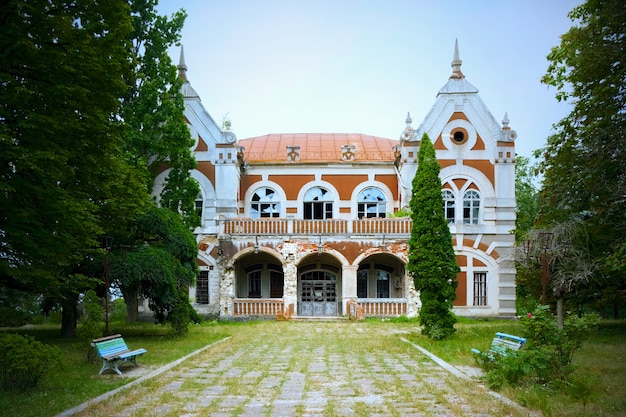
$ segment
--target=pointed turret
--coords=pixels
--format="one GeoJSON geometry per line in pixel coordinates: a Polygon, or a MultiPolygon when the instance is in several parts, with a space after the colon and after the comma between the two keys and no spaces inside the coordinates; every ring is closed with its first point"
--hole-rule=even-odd
{"type": "Polygon", "coordinates": [[[464,76],[461,70],[462,61],[460,58],[458,44],[458,39],[455,39],[455,46],[453,59],[451,64],[453,72],[450,78],[464,78],[464,76]]]}
{"type": "Polygon", "coordinates": [[[453,59],[451,63],[452,73],[447,83],[439,92],[439,94],[474,94],[478,93],[478,89],[468,82],[461,70],[462,61],[460,58],[458,43],[458,38],[455,42],[455,45],[453,59]]]}
{"type": "Polygon", "coordinates": [[[411,123],[412,125],[412,121],[409,111],[407,114],[406,121],[405,119],[406,126],[400,137],[401,142],[402,141],[414,141],[415,139],[415,130],[412,128],[411,123]]]}
{"type": "Polygon", "coordinates": [[[187,67],[185,63],[184,52],[184,48],[181,44],[180,56],[179,63],[177,67],[178,69],[178,78],[179,78],[184,82],[188,82],[187,75],[186,77],[187,67]]]}
{"type": "Polygon", "coordinates": [[[178,67],[178,78],[182,80],[183,84],[181,88],[182,93],[184,98],[196,98],[199,100],[200,98],[197,92],[193,88],[190,83],[187,77],[187,66],[185,62],[184,52],[184,48],[181,44],[181,49],[178,67]]]}

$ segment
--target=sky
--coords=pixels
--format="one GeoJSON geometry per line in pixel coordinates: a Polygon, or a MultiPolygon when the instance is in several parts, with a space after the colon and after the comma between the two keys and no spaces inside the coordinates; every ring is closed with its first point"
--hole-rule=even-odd
{"type": "MultiPolygon", "coordinates": [[[[531,157],[534,150],[543,147],[555,124],[571,111],[570,104],[557,102],[555,89],[539,82],[549,66],[546,56],[573,24],[566,14],[584,0],[272,0],[160,0],[157,10],[167,16],[182,8],[188,13],[182,35],[188,79],[200,97],[205,108],[218,124],[227,118],[239,139],[274,133],[360,133],[398,140],[405,126],[406,117],[409,112],[415,129],[421,124],[434,103],[437,93],[450,77],[455,40],[458,40],[462,69],[468,81],[478,88],[480,97],[499,123],[508,114],[511,128],[517,132],[516,149],[518,155],[531,157]]],[[[175,63],[179,63],[180,47],[172,47],[169,53],[175,63]]]]}

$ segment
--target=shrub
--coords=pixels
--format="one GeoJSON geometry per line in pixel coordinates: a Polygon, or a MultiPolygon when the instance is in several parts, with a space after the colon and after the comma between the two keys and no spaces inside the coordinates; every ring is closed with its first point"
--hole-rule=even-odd
{"type": "Polygon", "coordinates": [[[15,334],[0,334],[0,352],[2,352],[3,357],[0,363],[0,385],[3,390],[16,390],[25,391],[36,386],[53,363],[56,367],[60,363],[61,353],[57,347],[46,345],[29,336],[23,336],[15,334]]]}
{"type": "Polygon", "coordinates": [[[599,325],[599,317],[594,314],[581,317],[570,316],[566,319],[563,328],[558,328],[555,317],[550,313],[548,306],[538,306],[533,313],[528,313],[521,321],[524,326],[523,336],[527,339],[527,344],[522,350],[509,352],[507,356],[496,357],[491,361],[480,361],[479,363],[487,373],[485,377],[491,388],[498,389],[505,385],[513,386],[523,382],[544,384],[549,383],[554,383],[558,386],[564,384],[569,386],[568,381],[574,370],[572,363],[574,354],[580,347],[591,331],[599,325]]]}

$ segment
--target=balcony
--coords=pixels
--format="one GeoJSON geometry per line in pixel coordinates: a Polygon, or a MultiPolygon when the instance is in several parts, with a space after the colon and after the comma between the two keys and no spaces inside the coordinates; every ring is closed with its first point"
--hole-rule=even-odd
{"type": "Polygon", "coordinates": [[[287,218],[268,218],[254,219],[232,218],[224,221],[223,230],[224,234],[235,236],[256,235],[300,235],[304,236],[313,235],[381,235],[399,237],[407,237],[411,234],[412,222],[410,218],[368,218],[352,220],[344,219],[311,220],[287,218]]]}

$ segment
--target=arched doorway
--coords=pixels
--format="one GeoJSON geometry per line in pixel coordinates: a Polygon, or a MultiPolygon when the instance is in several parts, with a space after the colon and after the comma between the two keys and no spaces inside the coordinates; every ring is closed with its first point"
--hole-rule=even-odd
{"type": "Polygon", "coordinates": [[[340,268],[337,266],[320,262],[311,262],[299,268],[298,273],[298,315],[303,316],[338,316],[341,310],[340,305],[340,268]]]}

